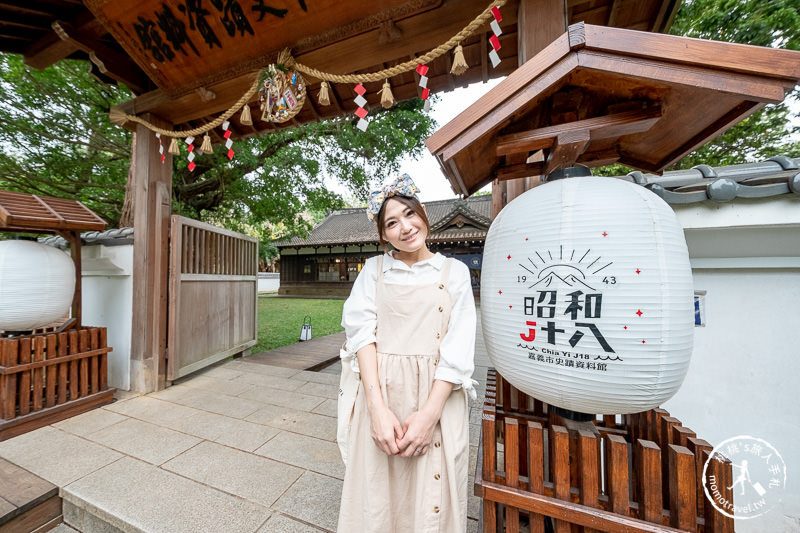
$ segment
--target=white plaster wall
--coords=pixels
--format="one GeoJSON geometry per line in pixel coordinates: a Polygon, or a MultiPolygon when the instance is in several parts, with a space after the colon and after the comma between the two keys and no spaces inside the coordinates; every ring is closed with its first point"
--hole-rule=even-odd
{"type": "Polygon", "coordinates": [[[258,284],[257,289],[259,293],[263,293],[278,292],[280,283],[280,273],[270,273],[260,272],[258,275],[258,284]]]}
{"type": "Polygon", "coordinates": [[[695,327],[695,345],[687,376],[680,391],[662,406],[713,446],[736,435],[750,435],[770,442],[784,458],[787,471],[787,484],[782,503],[763,516],[736,522],[736,532],[800,532],[800,339],[797,335],[800,313],[800,229],[795,220],[800,212],[799,199],[790,198],[788,202],[775,202],[773,213],[795,208],[782,226],[766,227],[757,223],[765,219],[749,216],[750,206],[763,212],[766,205],[757,203],[741,206],[738,214],[731,203],[723,209],[706,206],[684,208],[673,206],[686,231],[693,268],[695,290],[705,291],[705,327],[695,327]],[[726,221],[715,217],[713,211],[724,212],[726,221]]]}
{"type": "Polygon", "coordinates": [[[107,327],[108,343],[114,350],[109,353],[108,366],[108,386],[124,390],[130,390],[130,357],[132,314],[132,296],[133,288],[132,271],[133,245],[114,246],[86,245],[82,247],[82,307],[83,325],[107,327]]]}

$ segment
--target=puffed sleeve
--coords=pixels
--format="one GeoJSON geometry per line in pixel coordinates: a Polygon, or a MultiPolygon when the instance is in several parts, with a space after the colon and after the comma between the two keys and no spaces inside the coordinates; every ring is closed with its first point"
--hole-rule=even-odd
{"type": "Polygon", "coordinates": [[[451,311],[447,333],[441,343],[439,364],[434,378],[460,385],[474,399],[476,394],[474,388],[475,383],[472,379],[474,368],[474,353],[476,329],[476,313],[470,278],[469,269],[462,262],[455,260],[451,266],[450,280],[448,288],[453,306],[451,311]]]}
{"type": "Polygon", "coordinates": [[[343,307],[342,320],[342,325],[345,329],[346,339],[345,345],[340,354],[343,360],[350,361],[353,366],[354,371],[357,371],[357,359],[354,354],[361,348],[376,341],[377,310],[375,300],[378,256],[368,259],[355,281],[350,294],[343,307]]]}

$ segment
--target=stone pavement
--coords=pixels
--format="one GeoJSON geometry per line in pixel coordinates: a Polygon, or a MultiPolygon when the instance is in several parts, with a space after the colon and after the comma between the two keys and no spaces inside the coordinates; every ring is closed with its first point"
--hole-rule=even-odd
{"type": "MultiPolygon", "coordinates": [[[[336,442],[336,404],[340,366],[338,362],[318,373],[255,362],[246,357],[222,362],[177,382],[166,390],[145,395],[119,392],[114,403],[0,443],[0,456],[60,487],[66,524],[82,532],[179,532],[262,533],[335,531],[344,470],[336,442]]],[[[473,404],[470,417],[471,450],[469,519],[469,532],[476,532],[481,500],[471,494],[480,431],[481,409],[488,359],[479,326],[476,344],[476,379],[480,382],[478,403],[473,404]]],[[[55,530],[60,533],[74,531],[64,524],[55,530]]]]}

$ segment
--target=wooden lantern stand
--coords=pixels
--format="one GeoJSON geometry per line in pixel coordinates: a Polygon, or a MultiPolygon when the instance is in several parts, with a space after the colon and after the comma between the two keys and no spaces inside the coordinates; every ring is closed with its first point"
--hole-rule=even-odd
{"type": "Polygon", "coordinates": [[[67,240],[76,272],[75,288],[70,319],[60,326],[35,330],[31,334],[11,337],[0,332],[0,441],[73,416],[113,401],[113,389],[107,388],[108,352],[106,328],[86,327],[81,323],[81,246],[80,231],[105,230],[106,223],[79,202],[5,191],[0,191],[0,232],[39,233],[55,233],[67,240]]]}

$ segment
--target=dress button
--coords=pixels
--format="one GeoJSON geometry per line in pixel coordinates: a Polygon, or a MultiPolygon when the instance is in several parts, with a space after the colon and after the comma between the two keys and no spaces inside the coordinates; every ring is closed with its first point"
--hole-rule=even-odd
{"type": "Polygon", "coordinates": [[[440,443],[441,442],[437,441],[435,442],[434,443],[434,447],[438,448],[440,447],[440,443]]]}
{"type": "Polygon", "coordinates": [[[443,306],[439,306],[438,310],[440,311],[438,312],[443,312],[443,306]]]}
{"type": "Polygon", "coordinates": [[[437,332],[435,335],[435,338],[439,339],[440,337],[440,333],[437,332]]]}
{"type": "Polygon", "coordinates": [[[444,289],[444,284],[439,284],[438,288],[440,289],[444,289]]]}
{"type": "Polygon", "coordinates": [[[435,480],[439,480],[440,478],[440,474],[436,473],[435,475],[434,473],[434,478],[435,480]]]}
{"type": "Polygon", "coordinates": [[[433,508],[433,512],[436,514],[440,513],[439,512],[439,508],[440,507],[436,506],[433,508]]]}

